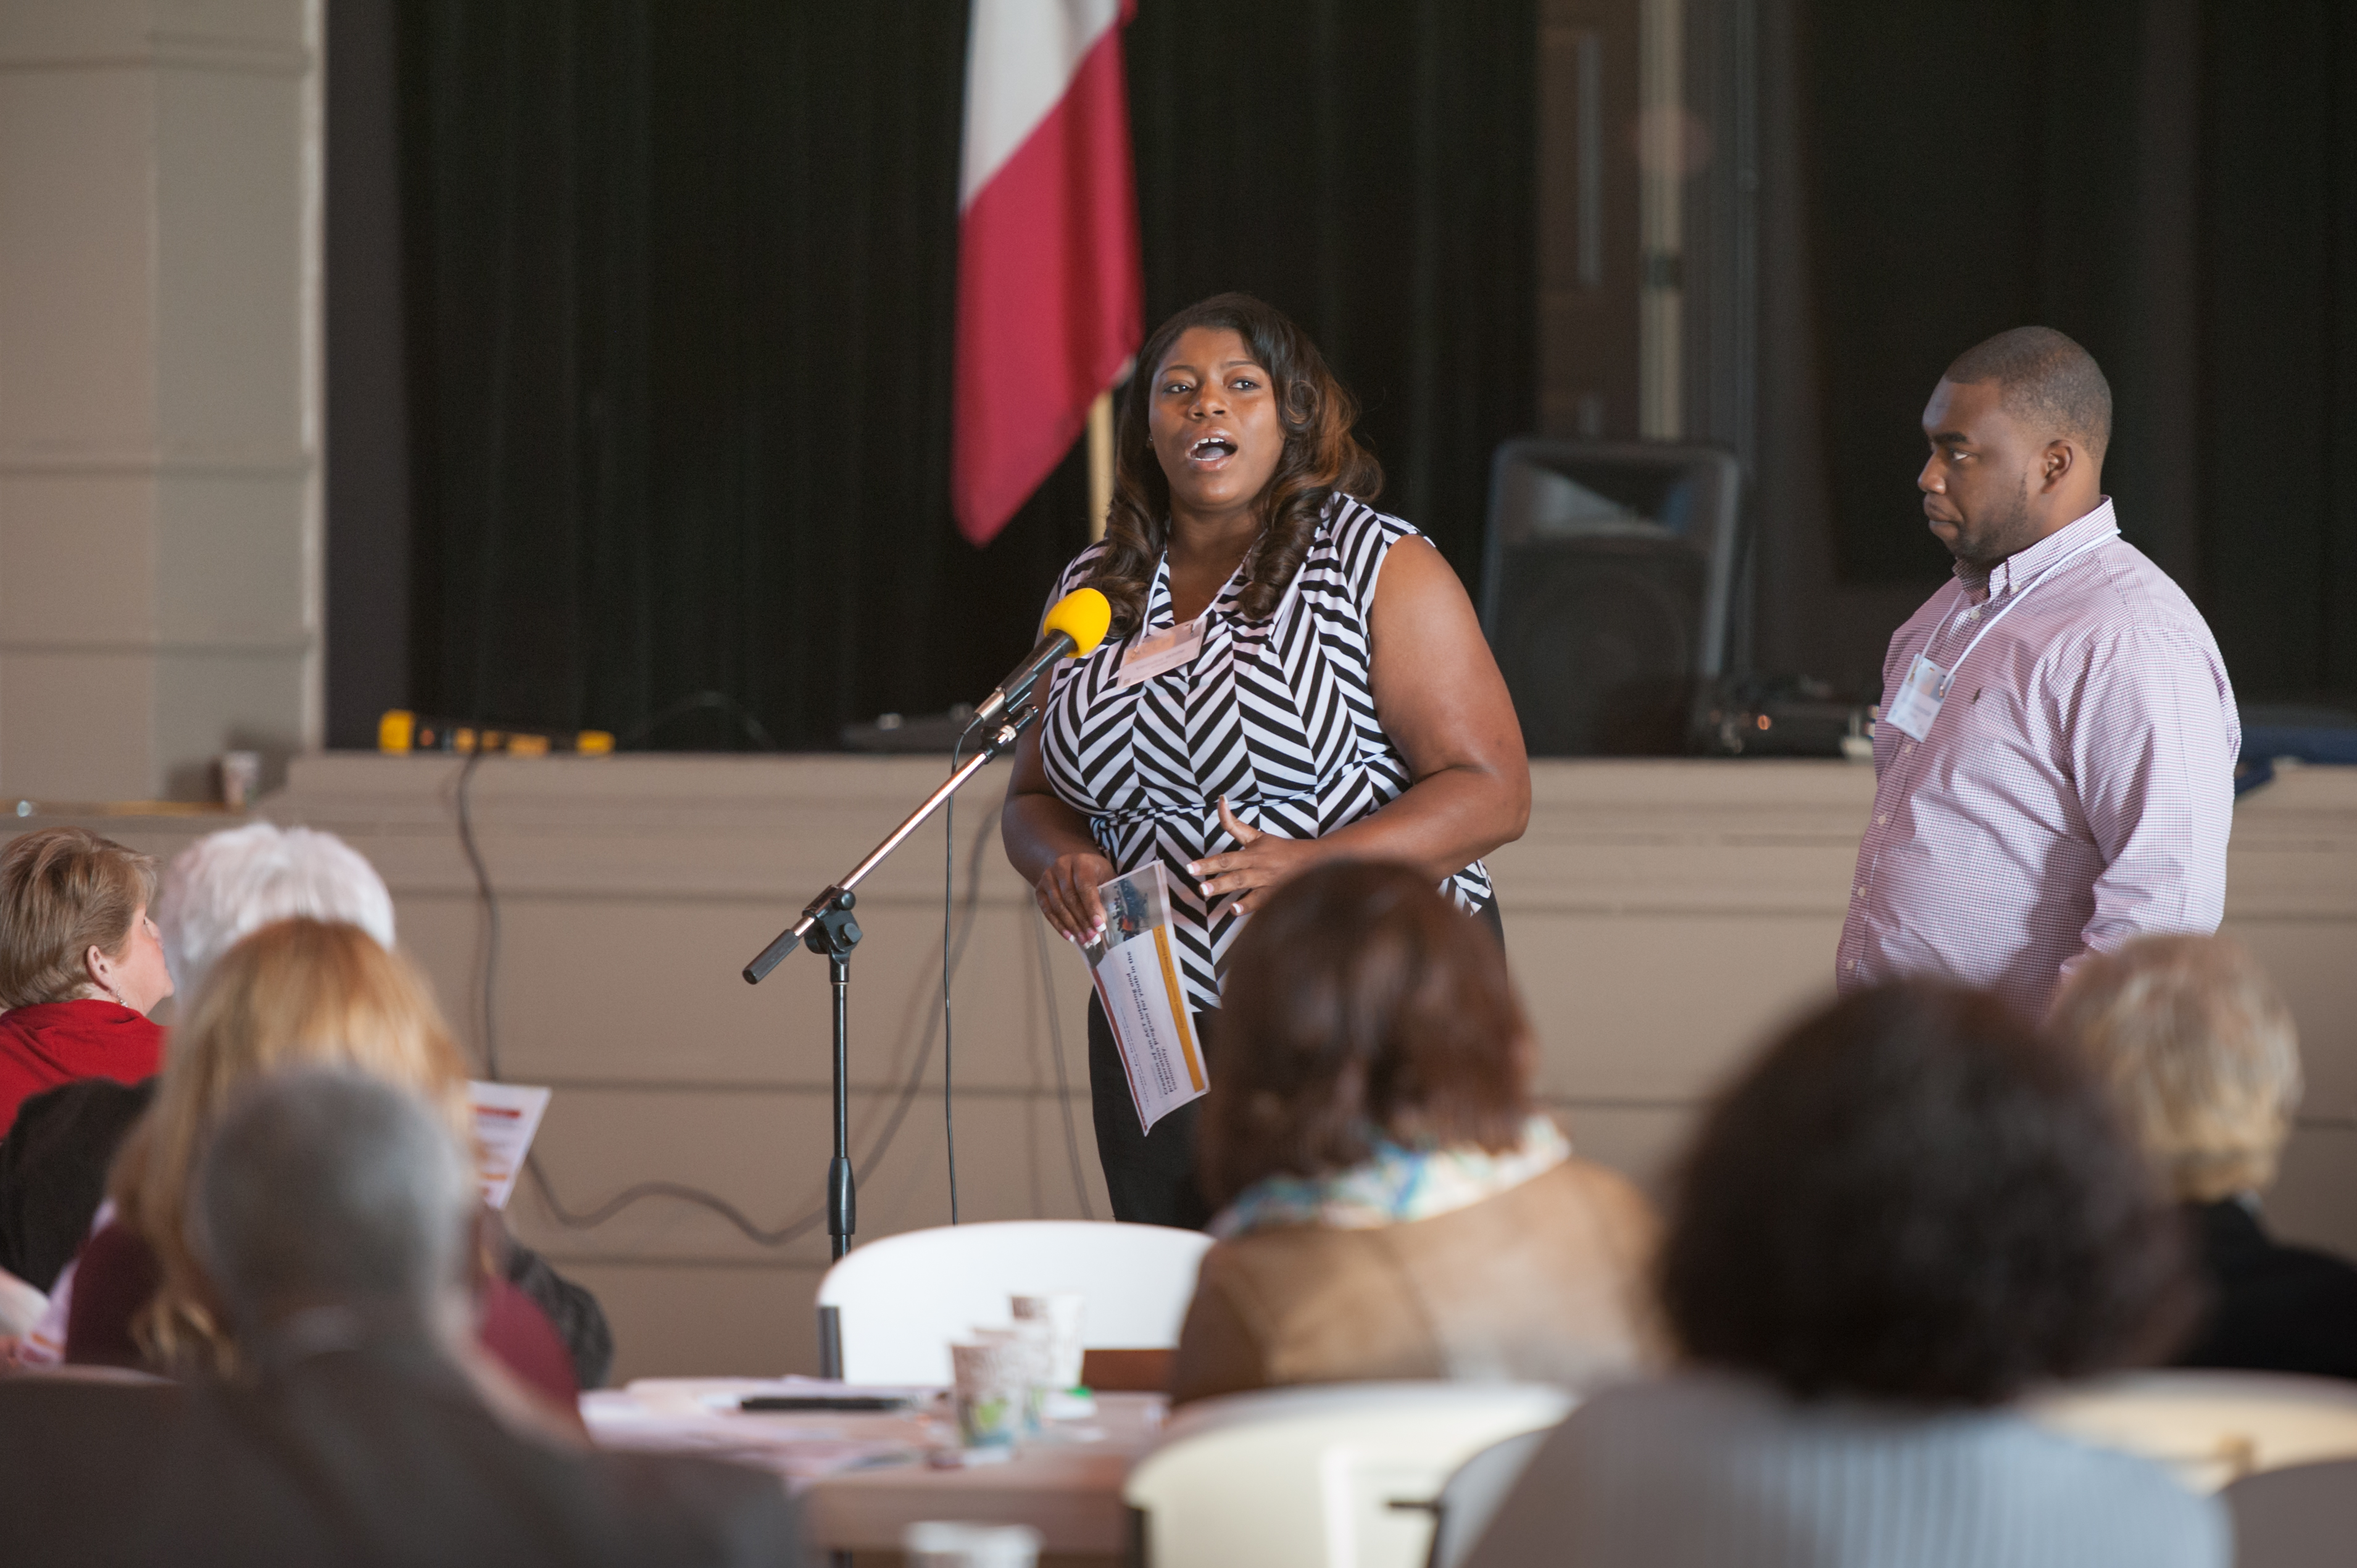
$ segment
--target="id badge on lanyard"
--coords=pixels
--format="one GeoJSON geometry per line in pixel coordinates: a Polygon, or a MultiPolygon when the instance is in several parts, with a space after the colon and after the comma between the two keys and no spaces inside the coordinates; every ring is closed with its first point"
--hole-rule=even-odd
{"type": "Polygon", "coordinates": [[[1881,722],[1888,722],[1917,742],[1923,742],[1943,703],[1950,673],[1921,653],[1917,654],[1899,691],[1881,716],[1881,722]]]}
{"type": "Polygon", "coordinates": [[[1142,639],[1124,655],[1118,672],[1118,684],[1125,690],[1161,673],[1184,666],[1198,657],[1204,640],[1207,617],[1200,617],[1160,633],[1142,639]]]}
{"type": "MultiPolygon", "coordinates": [[[[1987,618],[1956,657],[1954,665],[1945,670],[1920,652],[1913,660],[1897,695],[1889,702],[1881,717],[1919,744],[1924,741],[1941,709],[1954,672],[1988,632],[2031,592],[2077,558],[2119,536],[2115,527],[2076,547],[2013,594],[1987,618]]],[[[1985,605],[1964,613],[1964,618],[1969,620],[1989,607],[1985,605]]]]}

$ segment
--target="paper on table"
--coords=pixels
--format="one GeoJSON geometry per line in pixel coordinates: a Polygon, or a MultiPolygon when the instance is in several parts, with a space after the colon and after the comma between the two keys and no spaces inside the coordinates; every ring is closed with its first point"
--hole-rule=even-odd
{"type": "MultiPolygon", "coordinates": [[[[844,1431],[845,1422],[740,1414],[731,1402],[724,1410],[700,1397],[683,1401],[628,1391],[594,1391],[581,1396],[580,1410],[595,1445],[608,1450],[683,1453],[728,1459],[769,1469],[798,1484],[849,1470],[919,1461],[926,1445],[907,1421],[888,1419],[890,1430],[873,1435],[854,1435],[844,1431]]],[[[758,1387],[755,1380],[740,1380],[745,1388],[758,1387]]]]}
{"type": "Polygon", "coordinates": [[[479,1151],[479,1175],[484,1200],[495,1210],[506,1208],[552,1093],[549,1088],[470,1080],[469,1090],[479,1151]]]}
{"type": "Polygon", "coordinates": [[[1082,947],[1116,1043],[1142,1127],[1148,1133],[1161,1118],[1208,1092],[1207,1074],[1180,981],[1169,931],[1171,914],[1166,869],[1159,860],[1099,886],[1107,923],[1103,937],[1082,947]]]}
{"type": "MultiPolygon", "coordinates": [[[[920,1406],[943,1392],[942,1385],[852,1383],[841,1380],[790,1374],[777,1379],[731,1379],[705,1397],[716,1408],[731,1407],[739,1398],[762,1396],[904,1400],[920,1406]]],[[[651,1388],[677,1383],[678,1380],[642,1380],[629,1386],[636,1390],[641,1381],[651,1388]]]]}

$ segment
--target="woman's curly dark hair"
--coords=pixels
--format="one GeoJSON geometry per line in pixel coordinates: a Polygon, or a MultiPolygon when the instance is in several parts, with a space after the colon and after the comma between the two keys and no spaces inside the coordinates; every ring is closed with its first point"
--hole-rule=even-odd
{"type": "Polygon", "coordinates": [[[2195,1306],[2179,1227],[2107,1094],[2076,1052],[2028,1026],[1987,995],[1944,984],[1911,982],[1855,994],[1802,1022],[1743,1074],[1710,1111],[1684,1165],[1658,1270],[1663,1307],[1685,1352],[1698,1363],[1758,1374],[1802,1399],[1847,1393],[1937,1405],[1996,1405],[2036,1384],[2149,1360],[2174,1348],[2195,1306]]]}
{"type": "Polygon", "coordinates": [[[1103,592],[1113,607],[1112,636],[1125,636],[1143,623],[1149,589],[1168,537],[1169,487],[1148,439],[1148,412],[1160,368],[1183,333],[1198,327],[1238,332],[1254,359],[1268,371],[1286,435],[1283,456],[1259,499],[1260,533],[1245,559],[1239,610],[1247,620],[1266,619],[1300,565],[1329,499],[1338,492],[1371,501],[1382,489],[1382,467],[1352,435],[1359,407],[1307,334],[1275,308],[1244,293],[1222,293],[1182,309],[1162,324],[1146,342],[1122,400],[1117,423],[1114,485],[1103,553],[1084,584],[1103,592]]]}

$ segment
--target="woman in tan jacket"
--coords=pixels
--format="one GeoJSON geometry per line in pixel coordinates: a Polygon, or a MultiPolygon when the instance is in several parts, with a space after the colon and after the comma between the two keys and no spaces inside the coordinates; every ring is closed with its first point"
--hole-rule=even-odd
{"type": "Polygon", "coordinates": [[[1200,1179],[1220,1212],[1178,1348],[1173,1380],[1178,1402],[1276,1385],[1385,1379],[1525,1380],[1585,1388],[1632,1373],[1650,1358],[1650,1310],[1643,1293],[1655,1225],[1643,1198],[1617,1175],[1573,1156],[1562,1133],[1532,1101],[1533,1045],[1494,934],[1454,908],[1417,870],[1380,863],[1337,863],[1308,870],[1279,888],[1240,937],[1225,983],[1217,1063],[1202,1123],[1200,1179]]]}

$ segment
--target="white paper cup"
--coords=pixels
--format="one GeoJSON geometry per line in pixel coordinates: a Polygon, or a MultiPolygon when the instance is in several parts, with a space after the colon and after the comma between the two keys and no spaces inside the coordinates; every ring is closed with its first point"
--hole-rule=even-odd
{"type": "Polygon", "coordinates": [[[221,753],[214,759],[220,802],[231,810],[245,810],[259,791],[263,762],[260,752],[239,750],[221,753]]]}
{"type": "Polygon", "coordinates": [[[1054,1390],[1052,1348],[1049,1326],[1038,1322],[1019,1321],[1008,1326],[977,1327],[971,1332],[974,1342],[1005,1346],[1023,1383],[1022,1423],[1026,1434],[1037,1434],[1041,1428],[1047,1397],[1054,1390]]]}
{"type": "Polygon", "coordinates": [[[1011,1446],[1021,1434],[1030,1396],[1028,1353],[1017,1344],[997,1340],[952,1344],[953,1393],[962,1442],[968,1448],[1011,1446]]]}
{"type": "Polygon", "coordinates": [[[903,1547],[908,1568],[1034,1568],[1041,1541],[1039,1532],[1026,1525],[989,1525],[946,1521],[918,1521],[906,1526],[903,1532],[903,1547]]]}
{"type": "Polygon", "coordinates": [[[1044,1322],[1049,1328],[1050,1365],[1049,1376],[1051,1388],[1060,1392],[1082,1386],[1083,1352],[1082,1336],[1085,1298],[1076,1292],[1010,1297],[1011,1313],[1017,1322],[1044,1322]]]}

